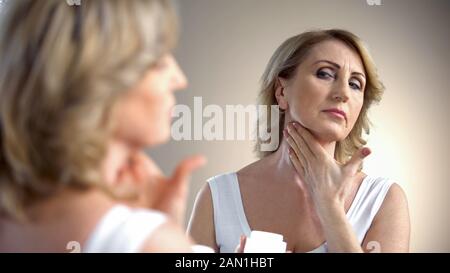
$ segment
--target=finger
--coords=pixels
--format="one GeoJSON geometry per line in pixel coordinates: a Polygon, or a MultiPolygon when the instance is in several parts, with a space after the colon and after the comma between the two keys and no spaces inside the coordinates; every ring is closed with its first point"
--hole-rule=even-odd
{"type": "MultiPolygon", "coordinates": [[[[294,147],[290,147],[290,153],[295,153],[295,154],[297,158],[300,162],[304,168],[307,168],[309,163],[308,162],[307,158],[306,158],[301,150],[300,150],[296,145],[294,149],[294,147]]],[[[292,141],[291,139],[290,141],[292,141]]]]}
{"type": "Polygon", "coordinates": [[[296,130],[299,134],[305,143],[306,145],[310,150],[314,157],[319,158],[319,159],[327,155],[327,154],[323,148],[317,141],[310,131],[297,122],[294,122],[293,125],[296,130]]]}
{"type": "Polygon", "coordinates": [[[293,138],[299,148],[303,153],[306,159],[307,158],[311,158],[311,159],[315,158],[315,157],[312,151],[308,146],[300,134],[296,129],[293,124],[288,124],[288,131],[289,135],[293,138]]]}
{"type": "Polygon", "coordinates": [[[159,168],[149,156],[144,153],[146,152],[138,151],[130,158],[129,163],[132,169],[138,183],[153,184],[165,177],[159,168]]]}
{"type": "Polygon", "coordinates": [[[299,136],[295,129],[292,130],[293,134],[298,135],[298,137],[297,142],[300,143],[296,146],[298,146],[298,151],[300,152],[296,152],[298,159],[302,165],[304,170],[309,167],[311,160],[315,159],[310,150],[307,146],[303,139],[299,136]]]}
{"type": "Polygon", "coordinates": [[[206,163],[206,158],[203,156],[193,156],[191,157],[186,159],[181,162],[176,169],[173,176],[171,180],[176,184],[183,183],[187,180],[191,173],[202,166],[206,163]]]}
{"type": "Polygon", "coordinates": [[[292,137],[288,136],[287,138],[287,142],[288,142],[290,146],[288,152],[290,153],[288,154],[294,153],[300,162],[304,169],[305,167],[306,169],[308,163],[306,158],[302,152],[302,150],[298,148],[292,137]]]}
{"type": "MultiPolygon", "coordinates": [[[[297,143],[291,135],[289,134],[288,129],[286,129],[282,132],[285,134],[287,141],[290,146],[289,153],[291,158],[291,153],[295,153],[297,160],[300,161],[301,167],[302,165],[302,170],[297,170],[303,174],[306,167],[308,163],[306,156],[304,153],[304,149],[300,149],[300,148],[297,143]]],[[[291,132],[293,132],[293,134],[297,134],[293,128],[292,124],[291,127],[291,132]]],[[[289,128],[289,123],[288,126],[289,128]]]]}
{"type": "Polygon", "coordinates": [[[111,189],[114,194],[121,199],[125,201],[130,201],[128,200],[136,199],[138,196],[138,189],[136,186],[136,180],[135,175],[131,172],[133,171],[128,171],[122,170],[118,176],[118,178],[111,189]]]}
{"type": "Polygon", "coordinates": [[[238,245],[235,250],[235,253],[243,253],[245,248],[246,241],[246,237],[245,235],[241,235],[240,237],[240,241],[238,245]]]}
{"type": "Polygon", "coordinates": [[[141,186],[146,180],[146,179],[142,172],[141,168],[139,168],[143,165],[135,160],[136,155],[132,155],[125,163],[119,170],[117,174],[116,180],[114,184],[115,186],[119,185],[121,187],[127,186],[129,187],[134,186],[132,187],[141,186]]]}
{"type": "Polygon", "coordinates": [[[358,149],[353,155],[349,161],[345,164],[344,168],[352,175],[357,173],[359,168],[363,162],[364,159],[370,154],[371,154],[371,150],[367,147],[363,147],[363,148],[358,149]]]}
{"type": "Polygon", "coordinates": [[[140,163],[139,165],[144,167],[147,174],[148,173],[150,175],[155,176],[153,175],[159,176],[163,176],[163,174],[159,167],[157,165],[148,155],[143,152],[139,152],[134,158],[137,162],[142,163],[142,166],[140,163]]]}
{"type": "Polygon", "coordinates": [[[302,164],[302,165],[306,167],[307,161],[305,156],[302,151],[298,146],[294,139],[289,134],[286,129],[282,131],[285,137],[287,142],[292,150],[293,150],[299,159],[302,164]]]}
{"type": "Polygon", "coordinates": [[[287,129],[284,129],[283,132],[284,137],[286,138],[286,141],[289,145],[291,149],[292,148],[297,155],[298,156],[303,159],[306,159],[304,154],[302,152],[301,147],[299,147],[292,136],[290,135],[289,134],[287,129]]]}
{"type": "Polygon", "coordinates": [[[294,167],[297,171],[301,179],[303,179],[305,175],[305,170],[304,166],[300,161],[293,150],[290,149],[289,152],[290,159],[294,166],[294,167]]]}

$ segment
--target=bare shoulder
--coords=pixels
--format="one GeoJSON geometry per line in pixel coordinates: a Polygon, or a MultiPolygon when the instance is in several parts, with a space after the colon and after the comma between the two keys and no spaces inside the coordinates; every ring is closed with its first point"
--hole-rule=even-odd
{"type": "Polygon", "coordinates": [[[209,211],[212,211],[213,207],[212,195],[209,183],[205,183],[201,188],[197,194],[194,204],[193,212],[200,213],[205,213],[209,211]]]}
{"type": "Polygon", "coordinates": [[[407,203],[407,197],[405,192],[401,186],[397,183],[393,183],[392,186],[391,186],[387,196],[389,198],[393,198],[398,201],[402,201],[407,203]]]}
{"type": "Polygon", "coordinates": [[[406,195],[404,191],[400,185],[394,182],[389,189],[387,194],[374,220],[375,222],[380,218],[384,218],[389,217],[394,215],[398,217],[399,216],[408,216],[408,203],[406,195]]]}
{"type": "Polygon", "coordinates": [[[244,167],[236,172],[238,179],[240,185],[244,184],[248,184],[251,181],[255,180],[259,180],[260,179],[255,179],[262,175],[264,170],[266,169],[265,158],[258,160],[244,167]]]}
{"type": "Polygon", "coordinates": [[[236,172],[238,175],[242,176],[246,176],[253,175],[257,170],[259,165],[259,161],[257,161],[245,166],[236,172]]]}
{"type": "Polygon", "coordinates": [[[182,253],[191,252],[192,241],[178,225],[171,221],[162,224],[162,225],[152,233],[150,237],[147,239],[142,248],[142,252],[161,253],[182,253]]]}
{"type": "Polygon", "coordinates": [[[209,183],[205,183],[205,184],[200,190],[197,195],[189,222],[187,231],[197,244],[207,245],[217,251],[218,247],[216,243],[215,236],[214,214],[214,210],[212,196],[210,188],[209,183]]]}
{"type": "Polygon", "coordinates": [[[408,204],[406,194],[400,185],[394,182],[389,189],[387,194],[373,221],[371,226],[366,235],[365,244],[374,241],[379,243],[382,252],[409,252],[410,228],[410,222],[408,204]]]}

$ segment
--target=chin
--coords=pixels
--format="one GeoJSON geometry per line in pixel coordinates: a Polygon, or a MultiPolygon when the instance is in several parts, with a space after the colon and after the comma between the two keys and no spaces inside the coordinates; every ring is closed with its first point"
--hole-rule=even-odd
{"type": "Polygon", "coordinates": [[[150,132],[147,134],[146,134],[148,137],[145,142],[145,146],[150,147],[148,146],[153,146],[163,144],[169,141],[171,136],[169,127],[168,129],[164,128],[157,131],[150,132]]]}
{"type": "Polygon", "coordinates": [[[325,126],[317,127],[316,125],[316,128],[311,128],[310,131],[313,132],[314,136],[321,141],[328,142],[340,141],[346,138],[346,132],[341,128],[337,128],[334,126],[325,126]]]}
{"type": "Polygon", "coordinates": [[[170,131],[168,130],[157,130],[159,131],[152,130],[148,130],[146,131],[134,132],[134,134],[130,135],[124,137],[124,141],[128,143],[132,146],[137,147],[143,148],[147,148],[165,143],[169,141],[170,139],[170,131]]]}

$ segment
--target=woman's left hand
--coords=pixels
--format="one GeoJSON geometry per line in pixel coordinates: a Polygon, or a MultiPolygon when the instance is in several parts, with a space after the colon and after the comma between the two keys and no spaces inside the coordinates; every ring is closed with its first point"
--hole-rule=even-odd
{"type": "Polygon", "coordinates": [[[363,159],[371,153],[370,149],[365,147],[357,150],[346,164],[341,164],[328,154],[311,133],[296,121],[295,123],[289,123],[284,132],[285,137],[290,147],[289,151],[290,159],[300,178],[306,185],[310,192],[317,209],[325,208],[331,206],[337,205],[343,209],[344,205],[345,197],[350,189],[351,182],[358,173],[359,166],[362,164],[363,159]]]}

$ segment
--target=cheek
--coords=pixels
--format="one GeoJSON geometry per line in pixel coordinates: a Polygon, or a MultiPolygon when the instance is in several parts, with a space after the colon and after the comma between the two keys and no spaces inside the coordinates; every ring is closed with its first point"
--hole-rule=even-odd
{"type": "Polygon", "coordinates": [[[361,112],[363,104],[363,99],[361,98],[356,98],[350,108],[351,110],[351,115],[349,118],[353,126],[356,121],[358,118],[361,112]]]}
{"type": "Polygon", "coordinates": [[[163,117],[167,116],[167,113],[174,104],[174,96],[170,91],[167,86],[167,82],[162,75],[158,77],[148,77],[141,86],[139,97],[139,102],[143,112],[147,112],[147,118],[151,119],[155,122],[159,119],[165,120],[163,117]]]}
{"type": "Polygon", "coordinates": [[[147,145],[160,142],[167,138],[170,126],[170,112],[174,102],[173,95],[169,92],[164,92],[155,89],[151,90],[139,89],[141,90],[135,90],[125,99],[119,112],[118,136],[122,139],[126,141],[137,143],[140,145],[147,145]]]}
{"type": "Polygon", "coordinates": [[[297,85],[292,90],[291,96],[288,98],[288,102],[291,109],[291,114],[293,118],[301,122],[306,122],[318,109],[320,102],[324,100],[323,94],[326,94],[326,87],[322,85],[313,79],[309,78],[305,78],[305,80],[297,85]]]}
{"type": "MultiPolygon", "coordinates": [[[[170,123],[170,114],[171,109],[175,103],[173,95],[169,92],[165,92],[160,90],[151,90],[154,92],[149,92],[141,97],[140,101],[141,117],[145,118],[148,124],[158,124],[163,125],[166,123],[170,123]]],[[[150,129],[157,126],[152,126],[150,129]]]]}

